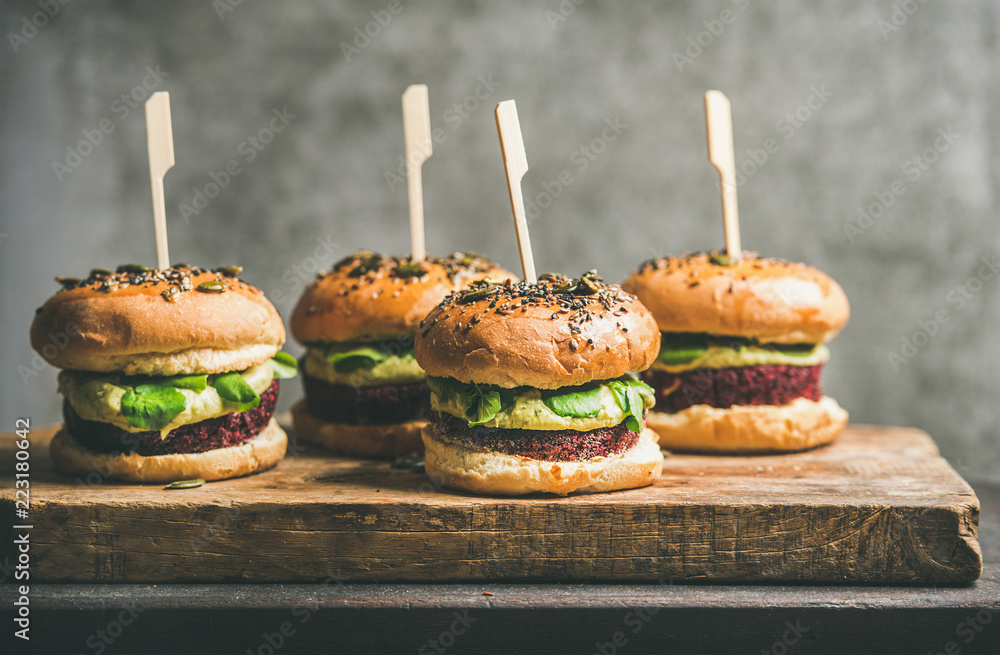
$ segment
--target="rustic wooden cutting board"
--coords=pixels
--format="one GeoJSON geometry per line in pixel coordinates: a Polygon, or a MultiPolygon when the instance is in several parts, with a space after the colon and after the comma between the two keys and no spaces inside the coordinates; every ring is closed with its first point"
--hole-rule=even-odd
{"type": "MultiPolygon", "coordinates": [[[[56,473],[47,455],[53,429],[35,429],[31,435],[31,582],[390,581],[560,580],[565,581],[857,582],[871,584],[927,583],[956,584],[975,580],[983,569],[978,536],[979,501],[967,483],[945,462],[929,435],[914,429],[852,425],[833,446],[794,455],[745,457],[668,456],[662,477],[652,488],[576,497],[484,498],[439,489],[419,471],[395,468],[389,463],[329,457],[294,440],[288,458],[273,470],[246,478],[211,483],[196,489],[168,491],[159,486],[122,485],[101,478],[77,479],[56,473]]],[[[14,435],[0,435],[0,519],[4,532],[14,523],[14,435]]],[[[1,539],[0,562],[17,561],[10,537],[1,539]]]]}

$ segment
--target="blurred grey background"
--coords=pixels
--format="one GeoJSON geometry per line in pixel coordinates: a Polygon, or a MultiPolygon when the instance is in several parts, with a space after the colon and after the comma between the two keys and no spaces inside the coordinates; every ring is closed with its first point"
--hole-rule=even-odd
{"type": "MultiPolygon", "coordinates": [[[[155,261],[142,101],[154,90],[170,91],[177,166],[165,177],[171,259],[209,266],[238,263],[287,318],[299,291],[316,270],[361,247],[404,253],[409,247],[400,96],[411,82],[429,85],[435,153],[423,169],[429,251],[482,251],[515,271],[518,263],[492,107],[501,100],[516,98],[531,170],[524,181],[537,268],[576,274],[593,267],[616,282],[649,256],[722,246],[718,177],[707,162],[702,93],[721,88],[732,100],[744,247],[764,254],[808,262],[837,278],[852,301],[852,321],[833,346],[824,384],[858,422],[919,426],[931,432],[957,470],[972,478],[998,480],[1000,256],[996,210],[1000,185],[1000,5],[994,2],[836,1],[613,2],[600,0],[351,2],[223,0],[5,0],[0,7],[0,290],[0,430],[12,430],[19,415],[40,426],[60,420],[54,370],[33,357],[26,334],[35,308],[57,289],[53,275],[83,276],[91,267],[155,261]]],[[[282,408],[301,394],[295,382],[284,385],[282,408]]]]}

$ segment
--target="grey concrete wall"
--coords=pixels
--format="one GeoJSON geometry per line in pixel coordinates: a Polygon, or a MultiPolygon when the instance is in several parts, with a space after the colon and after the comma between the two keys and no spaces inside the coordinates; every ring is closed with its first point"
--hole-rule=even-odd
{"type": "MultiPolygon", "coordinates": [[[[959,471],[974,477],[1000,479],[997,320],[1000,316],[997,206],[1000,177],[1000,7],[994,2],[757,2],[507,2],[413,1],[388,14],[389,2],[245,1],[222,13],[222,1],[73,0],[37,31],[25,27],[40,10],[37,0],[6,0],[0,9],[0,139],[0,375],[0,429],[12,429],[15,416],[30,415],[38,425],[59,420],[53,369],[34,370],[26,335],[33,310],[56,289],[55,274],[78,275],[96,266],[155,261],[143,114],[122,100],[123,94],[145,97],[144,85],[171,92],[177,165],[165,179],[172,259],[207,265],[241,263],[286,316],[311,270],[361,246],[396,252],[408,249],[406,185],[394,179],[402,153],[400,95],[408,83],[428,83],[433,124],[441,138],[424,170],[428,248],[435,252],[475,249],[516,268],[516,252],[492,109],[498,100],[517,99],[530,167],[524,194],[546,206],[530,224],[538,269],[578,273],[593,266],[616,281],[650,255],[721,246],[717,177],[706,161],[702,92],[722,88],[732,100],[738,158],[748,175],[739,190],[744,246],[765,254],[809,262],[840,280],[852,302],[853,320],[834,345],[825,385],[859,421],[920,426],[930,431],[959,471]],[[241,171],[197,214],[183,218],[182,208],[232,160],[241,171]],[[112,130],[68,171],[54,169],[101,123],[112,130]],[[278,110],[295,116],[261,151],[248,144],[278,110]],[[613,141],[600,141],[607,120],[623,125],[613,141]],[[873,215],[858,222],[860,207],[873,215]]],[[[301,392],[294,382],[284,390],[283,407],[301,392]]]]}

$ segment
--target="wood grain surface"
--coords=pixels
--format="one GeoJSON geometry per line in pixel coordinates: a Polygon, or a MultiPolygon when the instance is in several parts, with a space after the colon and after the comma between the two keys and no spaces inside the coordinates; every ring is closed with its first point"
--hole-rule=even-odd
{"type": "MultiPolygon", "coordinates": [[[[397,582],[516,581],[810,582],[885,584],[963,584],[978,578],[983,566],[977,535],[980,503],[969,485],[942,459],[929,435],[915,429],[852,425],[833,446],[794,455],[742,457],[676,456],[666,458],[663,477],[651,488],[574,497],[486,498],[439,489],[420,471],[379,462],[331,457],[292,440],[289,457],[272,471],[240,479],[209,483],[201,488],[169,491],[160,486],[124,485],[94,474],[88,479],[63,476],[54,470],[46,452],[53,429],[33,429],[31,436],[31,553],[33,582],[397,582]]],[[[0,526],[14,524],[13,435],[0,435],[0,526]]],[[[12,561],[11,538],[0,542],[0,561],[12,561]]]]}
{"type": "MultiPolygon", "coordinates": [[[[271,653],[439,653],[551,655],[556,653],[638,655],[644,653],[739,655],[774,653],[813,655],[922,655],[949,652],[965,655],[996,655],[1000,650],[1000,564],[986,564],[982,578],[973,585],[958,587],[887,587],[776,585],[545,584],[535,583],[421,584],[398,583],[121,585],[115,584],[45,584],[32,586],[32,653],[95,653],[93,634],[117,619],[123,609],[142,612],[102,654],[122,654],[271,653]],[[465,617],[470,625],[455,624],[456,617],[465,617]],[[447,634],[455,626],[462,634],[447,634]]],[[[0,585],[0,620],[11,626],[17,592],[0,585]]],[[[3,651],[3,641],[11,631],[0,631],[0,652],[20,653],[13,639],[11,651],[3,651]]]]}

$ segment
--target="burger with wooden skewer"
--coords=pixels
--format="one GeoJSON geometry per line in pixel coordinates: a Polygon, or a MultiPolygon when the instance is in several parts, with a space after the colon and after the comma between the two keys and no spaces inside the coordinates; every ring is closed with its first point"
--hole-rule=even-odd
{"type": "Polygon", "coordinates": [[[402,258],[363,250],[344,257],[331,270],[318,276],[304,291],[293,312],[290,325],[294,338],[308,347],[303,362],[304,399],[292,409],[296,430],[307,440],[339,453],[361,456],[386,457],[423,453],[420,434],[429,413],[429,393],[425,374],[413,355],[413,337],[422,318],[448,295],[482,279],[504,280],[513,276],[483,257],[458,252],[446,257],[427,256],[424,250],[423,209],[420,164],[430,156],[432,147],[427,92],[425,85],[410,85],[403,96],[404,135],[406,139],[412,254],[402,258]]]}
{"type": "Polygon", "coordinates": [[[661,475],[663,456],[643,420],[653,401],[652,390],[629,373],[649,368],[659,351],[659,334],[655,321],[639,301],[616,285],[605,284],[593,270],[576,279],[550,274],[535,278],[519,184],[527,167],[513,100],[499,104],[496,111],[525,282],[480,282],[448,297],[427,316],[416,335],[415,356],[427,374],[433,415],[423,434],[426,473],[435,481],[451,488],[483,494],[517,495],[538,492],[561,494],[610,491],[649,485],[661,475]]]}
{"type": "Polygon", "coordinates": [[[796,451],[829,443],[843,431],[849,417],[835,400],[822,394],[819,376],[830,354],[825,344],[843,328],[849,317],[848,301],[840,286],[824,273],[802,264],[764,258],[740,249],[729,101],[716,90],[706,93],[710,158],[721,174],[727,251],[659,258],[646,262],[621,285],[636,296],[652,311],[661,332],[660,355],[642,378],[656,390],[656,408],[648,415],[648,423],[659,436],[659,445],[668,450],[737,453],[796,451]]]}
{"type": "Polygon", "coordinates": [[[280,379],[295,376],[296,360],[279,350],[286,337],[280,316],[261,291],[239,278],[243,268],[234,266],[208,270],[184,264],[169,266],[162,175],[174,164],[168,95],[162,92],[153,94],[146,107],[157,244],[158,268],[129,264],[113,270],[95,269],[85,278],[56,278],[64,287],[39,308],[30,329],[32,346],[51,364],[63,369],[58,378],[63,402],[64,425],[50,443],[55,467],[67,473],[142,482],[186,482],[186,486],[258,472],[276,465],[284,456],[288,438],[273,417],[280,379]],[[58,348],[50,341],[52,333],[66,335],[58,348]]]}

